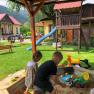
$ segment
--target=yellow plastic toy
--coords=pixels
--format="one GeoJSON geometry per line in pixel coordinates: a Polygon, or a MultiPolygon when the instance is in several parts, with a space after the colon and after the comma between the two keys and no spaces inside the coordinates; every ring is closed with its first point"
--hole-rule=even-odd
{"type": "Polygon", "coordinates": [[[86,81],[89,80],[90,76],[89,78],[89,73],[87,72],[83,72],[82,75],[85,81],[86,79],[86,81]]]}
{"type": "Polygon", "coordinates": [[[80,58],[74,59],[70,56],[72,55],[68,55],[67,59],[68,65],[69,66],[70,66],[74,64],[80,64],[80,58]]]}

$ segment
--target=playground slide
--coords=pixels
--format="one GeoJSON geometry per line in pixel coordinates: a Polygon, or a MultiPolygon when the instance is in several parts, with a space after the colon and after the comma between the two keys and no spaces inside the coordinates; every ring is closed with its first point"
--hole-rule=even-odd
{"type": "MultiPolygon", "coordinates": [[[[52,31],[42,37],[38,40],[36,41],[36,45],[40,44],[43,40],[50,36],[54,33],[56,32],[56,27],[55,27],[51,30],[52,31]]],[[[27,48],[27,50],[32,50],[32,47],[28,47],[30,48],[27,48]]]]}

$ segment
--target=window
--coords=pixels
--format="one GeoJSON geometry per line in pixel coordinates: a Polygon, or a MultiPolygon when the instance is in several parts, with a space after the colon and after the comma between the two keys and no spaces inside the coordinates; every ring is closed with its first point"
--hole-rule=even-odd
{"type": "Polygon", "coordinates": [[[19,31],[17,27],[16,28],[16,34],[20,34],[19,33],[18,31],[19,31]]]}

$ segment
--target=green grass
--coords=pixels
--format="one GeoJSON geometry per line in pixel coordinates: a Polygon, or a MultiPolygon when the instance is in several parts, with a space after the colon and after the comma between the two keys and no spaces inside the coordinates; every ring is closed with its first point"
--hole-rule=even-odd
{"type": "MultiPolygon", "coordinates": [[[[21,46],[18,44],[14,44],[13,51],[13,53],[9,53],[3,52],[0,51],[0,80],[4,78],[8,75],[24,68],[25,68],[26,65],[28,61],[30,61],[32,57],[32,53],[31,51],[27,51],[26,48],[30,46],[30,44],[26,44],[21,46]]],[[[89,53],[89,51],[81,51],[79,55],[78,52],[74,52],[62,51],[62,53],[64,56],[63,62],[62,60],[61,63],[63,63],[66,58],[68,54],[73,55],[71,56],[75,58],[80,57],[82,59],[83,59],[87,58],[89,61],[91,65],[92,63],[92,69],[94,69],[94,53],[89,53]]],[[[41,63],[42,63],[46,60],[51,59],[52,53],[55,51],[47,51],[49,50],[54,50],[56,49],[51,46],[38,46],[37,48],[39,51],[40,49],[43,55],[43,57],[40,62],[41,63]],[[46,51],[44,51],[45,49],[46,51]]],[[[65,47],[62,49],[69,49],[69,48],[65,47]]],[[[74,48],[70,46],[70,50],[71,49],[72,49],[74,48]]]]}

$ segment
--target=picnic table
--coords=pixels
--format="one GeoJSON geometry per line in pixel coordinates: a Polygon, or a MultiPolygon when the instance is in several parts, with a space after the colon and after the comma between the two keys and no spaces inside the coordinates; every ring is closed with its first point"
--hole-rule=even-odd
{"type": "Polygon", "coordinates": [[[0,50],[7,50],[8,48],[9,52],[12,52],[12,45],[0,45],[0,50]]]}

